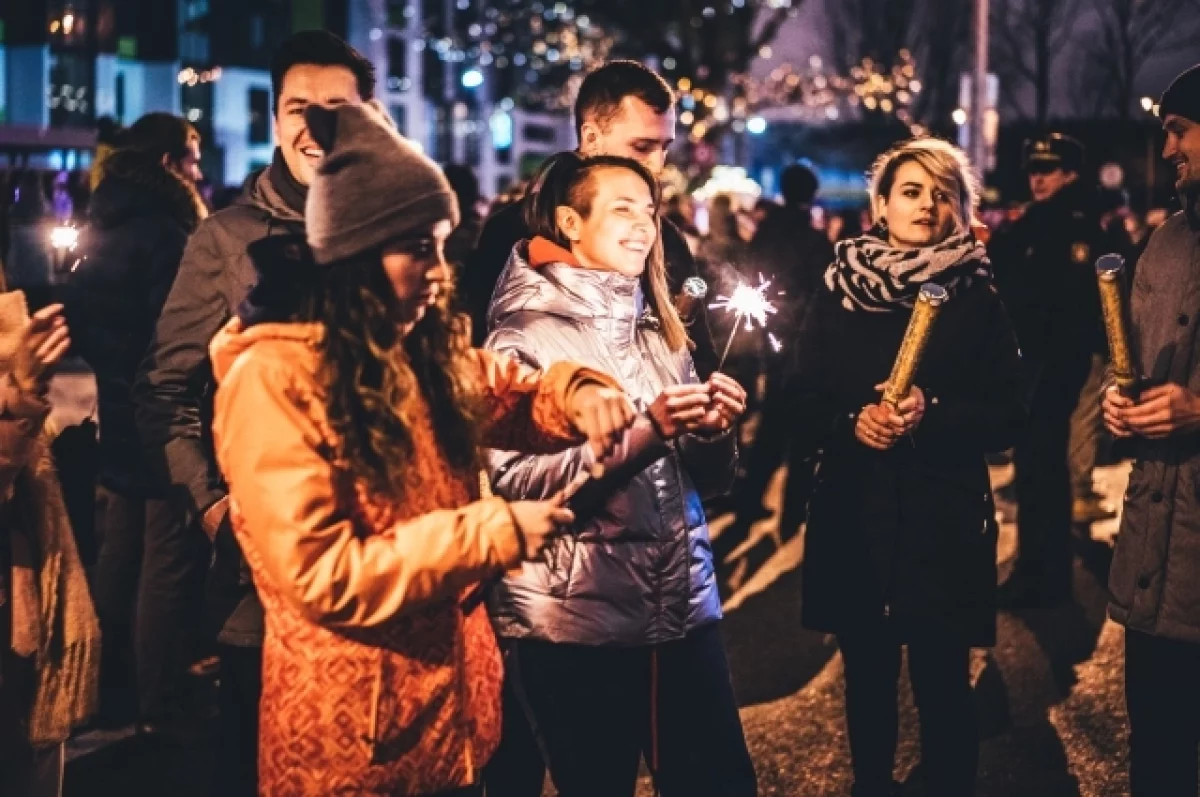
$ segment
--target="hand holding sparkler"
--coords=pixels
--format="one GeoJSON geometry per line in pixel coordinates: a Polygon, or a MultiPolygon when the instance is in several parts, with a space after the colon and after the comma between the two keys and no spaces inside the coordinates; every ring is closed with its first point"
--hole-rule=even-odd
{"type": "MultiPolygon", "coordinates": [[[[759,327],[766,329],[769,315],[774,314],[778,311],[767,296],[771,283],[760,274],[758,287],[751,287],[739,281],[730,296],[718,295],[717,301],[710,305],[710,309],[718,309],[734,313],[734,320],[728,341],[719,362],[717,372],[721,371],[741,323],[744,318],[747,331],[752,331],[756,322],[759,327]]],[[[774,335],[768,335],[773,349],[777,352],[783,347],[774,335]]]]}

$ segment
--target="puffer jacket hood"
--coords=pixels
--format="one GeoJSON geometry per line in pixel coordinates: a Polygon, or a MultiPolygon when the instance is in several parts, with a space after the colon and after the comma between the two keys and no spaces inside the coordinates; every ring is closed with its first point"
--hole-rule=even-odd
{"type": "MultiPolygon", "coordinates": [[[[618,273],[587,270],[564,261],[570,255],[561,249],[562,258],[540,262],[530,255],[531,241],[516,248],[497,284],[488,315],[488,330],[494,330],[503,326],[515,315],[522,312],[545,314],[567,322],[584,321],[620,342],[632,342],[638,320],[645,311],[644,295],[640,278],[626,276],[618,273]]],[[[545,251],[550,254],[558,247],[549,246],[545,251]]]]}
{"type": "MultiPolygon", "coordinates": [[[[732,434],[709,441],[686,435],[674,441],[663,441],[643,414],[607,463],[605,476],[579,492],[572,501],[578,520],[570,533],[556,539],[540,562],[524,564],[519,574],[510,574],[491,596],[490,609],[501,636],[590,645],[644,645],[670,641],[721,617],[707,525],[701,505],[701,491],[712,495],[728,488],[737,454],[732,434]]],[[[698,381],[688,350],[670,351],[659,331],[659,321],[646,304],[639,278],[583,269],[562,259],[530,265],[528,242],[516,247],[492,297],[487,346],[542,368],[564,361],[578,362],[616,377],[638,408],[643,410],[669,385],[698,381]]],[[[502,451],[488,452],[494,491],[511,500],[544,498],[555,494],[592,465],[595,456],[587,445],[554,456],[525,456],[502,451]]]]}

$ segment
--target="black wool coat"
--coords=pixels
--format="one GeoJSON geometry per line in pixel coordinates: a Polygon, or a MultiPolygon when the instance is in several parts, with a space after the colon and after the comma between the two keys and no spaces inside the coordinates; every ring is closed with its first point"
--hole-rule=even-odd
{"type": "Polygon", "coordinates": [[[803,623],[812,629],[835,633],[853,630],[886,618],[900,629],[940,630],[972,646],[994,644],[997,533],[992,496],[984,454],[1011,447],[1025,420],[1025,388],[1018,346],[1004,307],[990,283],[982,281],[956,293],[941,309],[915,383],[926,394],[927,412],[919,427],[887,452],[878,452],[858,442],[853,432],[859,411],[880,398],[874,386],[887,379],[912,312],[904,308],[885,313],[846,310],[831,291],[823,287],[814,299],[799,340],[792,388],[801,422],[801,453],[815,455],[819,462],[810,501],[803,568],[803,623]]]}
{"type": "Polygon", "coordinates": [[[103,164],[104,175],[90,201],[87,227],[83,230],[77,252],[81,256],[71,273],[66,294],[68,322],[75,347],[96,374],[99,408],[101,463],[98,481],[110,489],[130,496],[165,494],[150,472],[136,426],[132,386],[178,268],[189,234],[196,228],[204,208],[196,190],[152,158],[130,151],[116,151],[103,164]]]}

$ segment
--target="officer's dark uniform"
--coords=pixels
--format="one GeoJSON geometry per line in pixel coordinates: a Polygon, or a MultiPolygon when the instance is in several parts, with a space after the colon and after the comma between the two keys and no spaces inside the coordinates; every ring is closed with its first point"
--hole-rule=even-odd
{"type": "MultiPolygon", "coordinates": [[[[1028,374],[1031,400],[1029,425],[1014,453],[1018,507],[1019,554],[1013,575],[1001,588],[1000,604],[1012,607],[1056,604],[1070,595],[1072,559],[1070,544],[1072,498],[1068,466],[1070,420],[1089,372],[1092,354],[1104,350],[1103,325],[1093,261],[1107,250],[1096,206],[1096,191],[1080,178],[1043,201],[1031,203],[1025,215],[1007,230],[996,235],[989,248],[1001,294],[1012,318],[1028,374]]],[[[1026,142],[1026,170],[1061,168],[1078,173],[1082,170],[1083,146],[1073,138],[1054,134],[1026,142]]]]}

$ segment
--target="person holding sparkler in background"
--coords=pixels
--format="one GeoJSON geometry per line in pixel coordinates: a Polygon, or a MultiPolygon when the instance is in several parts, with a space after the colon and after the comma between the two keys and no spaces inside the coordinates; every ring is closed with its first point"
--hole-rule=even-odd
{"type": "Polygon", "coordinates": [[[840,242],[801,334],[793,387],[801,427],[796,444],[820,460],[811,494],[803,571],[803,622],[808,628],[836,634],[845,665],[847,723],[855,778],[854,797],[880,797],[893,794],[892,772],[897,738],[897,684],[903,646],[908,646],[910,676],[921,722],[923,793],[929,797],[962,797],[973,793],[979,748],[968,664],[971,647],[995,644],[997,531],[985,453],[1009,448],[1026,419],[1019,351],[1007,315],[992,285],[990,265],[970,226],[978,198],[978,182],[963,151],[937,138],[916,138],[898,145],[875,160],[869,183],[875,227],[864,236],[840,242]],[[889,406],[880,396],[924,284],[931,294],[946,296],[908,396],[889,406]]]}
{"type": "MultiPolygon", "coordinates": [[[[736,462],[735,422],[745,409],[746,394],[732,378],[719,372],[699,383],[685,330],[670,299],[659,235],[658,188],[650,172],[633,160],[608,156],[585,158],[569,153],[552,158],[542,170],[530,214],[532,240],[517,245],[500,280],[490,309],[488,347],[542,369],[568,359],[614,375],[642,412],[612,456],[603,459],[604,473],[583,486],[570,503],[578,518],[569,533],[498,586],[490,603],[498,634],[507,640],[508,678],[518,680],[559,796],[570,797],[632,794],[643,755],[663,795],[755,795],[755,774],[745,743],[718,623],[721,611],[701,497],[728,489],[736,462]]],[[[508,500],[540,500],[575,486],[596,460],[588,446],[558,454],[534,456],[491,452],[492,488],[508,500]]],[[[505,711],[523,711],[506,700],[505,711]]]]}

